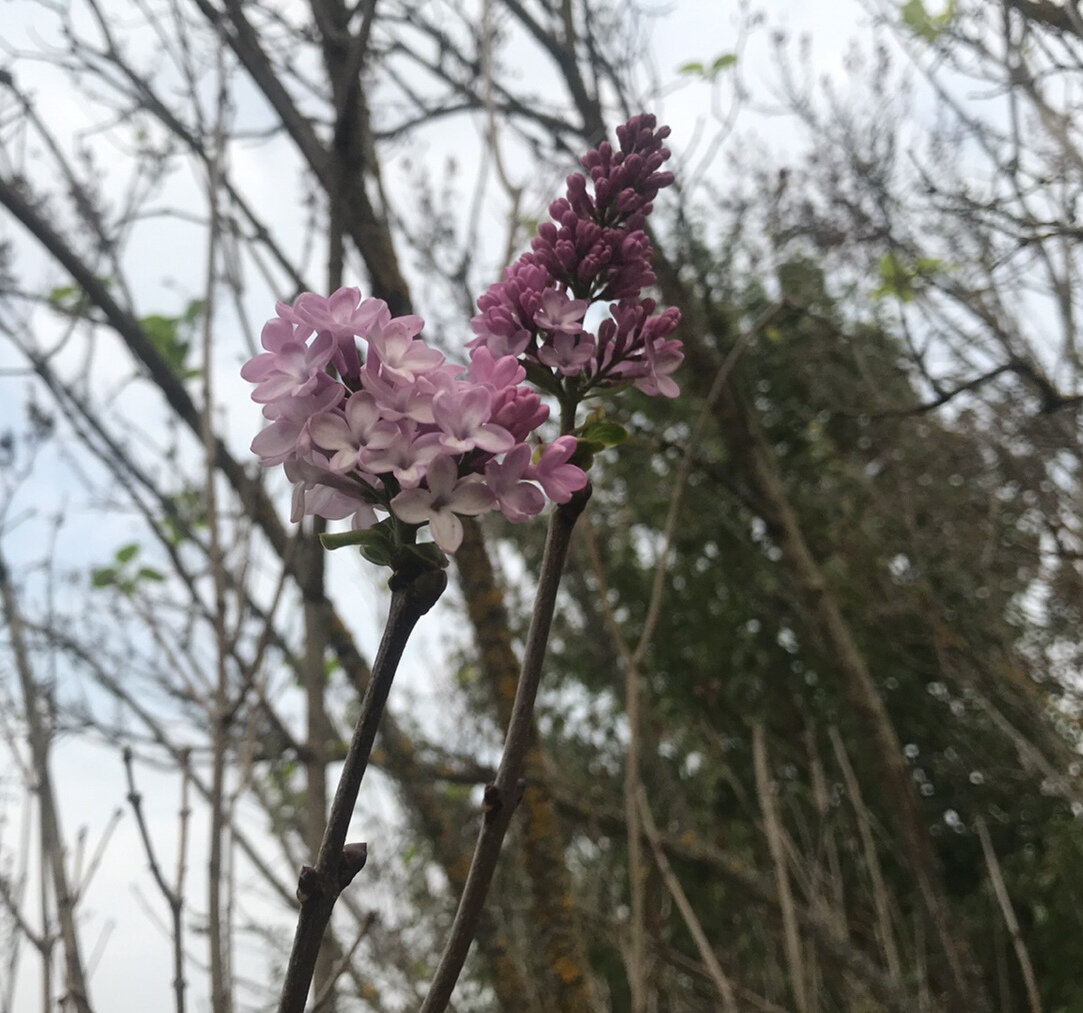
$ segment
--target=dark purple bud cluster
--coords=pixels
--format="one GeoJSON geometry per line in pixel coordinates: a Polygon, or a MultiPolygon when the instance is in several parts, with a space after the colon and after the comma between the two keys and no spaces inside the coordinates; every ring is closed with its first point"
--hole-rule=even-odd
{"type": "Polygon", "coordinates": [[[641,294],[657,281],[651,266],[652,247],[644,227],[658,192],[673,182],[673,173],[659,171],[671,152],[662,144],[670,128],[657,126],[654,116],[642,113],[618,128],[619,150],[604,142],[582,159],[590,177],[576,172],[567,178],[567,194],[550,205],[551,221],[541,225],[530,251],[507,269],[504,279],[479,299],[472,347],[487,346],[494,355],[514,355],[526,362],[551,370],[555,378],[579,377],[580,396],[598,388],[631,381],[645,393],[675,397],[679,389],[669,376],[682,360],[680,342],[669,338],[680,318],[676,310],[665,311],[655,324],[648,320],[656,305],[641,294]],[[594,333],[583,324],[587,310],[596,302],[610,302],[609,319],[594,333]]]}

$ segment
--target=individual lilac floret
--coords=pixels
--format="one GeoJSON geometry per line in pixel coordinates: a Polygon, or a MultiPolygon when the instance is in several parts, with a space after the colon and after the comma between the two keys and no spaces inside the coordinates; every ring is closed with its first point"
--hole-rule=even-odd
{"type": "Polygon", "coordinates": [[[455,552],[463,540],[463,529],[457,514],[472,516],[487,512],[496,505],[496,496],[478,475],[470,475],[460,478],[455,465],[447,456],[435,459],[428,469],[426,478],[428,489],[415,488],[403,491],[391,500],[391,508],[400,519],[412,524],[428,523],[435,542],[446,552],[455,552]]]}
{"type": "Polygon", "coordinates": [[[644,393],[674,397],[680,391],[670,376],[683,359],[679,340],[668,338],[680,317],[676,310],[667,310],[660,328],[646,321],[656,305],[641,294],[657,281],[651,266],[652,247],[645,226],[658,192],[673,182],[673,174],[660,169],[671,153],[663,144],[670,128],[657,126],[654,116],[641,114],[617,129],[619,148],[604,142],[582,159],[588,174],[574,173],[568,177],[566,195],[550,204],[551,221],[541,225],[530,249],[478,301],[479,312],[471,324],[476,335],[471,344],[475,355],[483,348],[496,359],[510,355],[550,373],[555,382],[546,389],[563,391],[565,400],[576,403],[597,390],[631,381],[644,393]],[[584,324],[587,309],[594,303],[609,303],[609,314],[618,323],[592,333],[584,324]],[[632,328],[623,321],[634,309],[639,313],[632,328]],[[621,340],[613,342],[614,326],[621,340]]]}
{"type": "Polygon", "coordinates": [[[514,523],[520,523],[539,513],[544,508],[544,497],[537,487],[526,480],[531,467],[531,449],[526,443],[518,445],[504,457],[503,462],[491,461],[486,465],[486,481],[497,498],[499,508],[508,520],[514,523]]]}
{"type": "Polygon", "coordinates": [[[381,417],[380,407],[370,393],[362,391],[351,395],[345,402],[341,411],[323,413],[312,418],[309,427],[311,437],[316,444],[335,453],[328,464],[331,470],[337,472],[368,470],[365,465],[372,452],[385,450],[400,438],[400,428],[393,423],[381,417]]]}
{"type": "Polygon", "coordinates": [[[541,305],[534,315],[534,322],[537,327],[551,334],[561,333],[571,335],[576,335],[583,332],[583,317],[589,305],[589,301],[585,299],[568,299],[563,292],[553,289],[549,289],[541,293],[541,305]]]}
{"type": "Polygon", "coordinates": [[[317,391],[321,383],[321,377],[329,384],[331,380],[324,371],[334,352],[334,343],[330,335],[322,334],[309,346],[297,338],[291,327],[288,338],[284,332],[285,322],[277,319],[268,322],[263,331],[262,342],[267,351],[256,356],[242,367],[242,377],[258,385],[252,396],[257,403],[269,403],[285,397],[301,397],[317,391]]]}
{"type": "Polygon", "coordinates": [[[526,474],[539,482],[549,498],[558,503],[568,502],[574,493],[584,488],[587,482],[587,476],[581,469],[569,462],[577,447],[577,441],[572,436],[561,436],[544,449],[537,464],[527,469],[526,474]]]}
{"type": "Polygon", "coordinates": [[[491,453],[500,453],[511,449],[516,442],[508,431],[488,421],[492,416],[492,395],[482,386],[464,388],[460,385],[457,390],[440,391],[434,396],[432,404],[434,422],[442,431],[438,441],[444,450],[454,454],[466,453],[476,448],[491,453]]]}

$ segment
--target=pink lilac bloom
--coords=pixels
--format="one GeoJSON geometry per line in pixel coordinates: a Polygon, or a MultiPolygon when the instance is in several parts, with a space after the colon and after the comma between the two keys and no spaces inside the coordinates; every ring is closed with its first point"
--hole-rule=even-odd
{"type": "MultiPolygon", "coordinates": [[[[261,338],[265,350],[244,365],[242,374],[257,386],[253,394],[270,423],[253,441],[252,448],[266,467],[282,465],[294,488],[291,517],[295,522],[307,515],[346,521],[359,530],[392,518],[401,524],[389,528],[402,545],[412,543],[418,526],[428,525],[436,543],[449,552],[458,547],[463,533],[457,515],[476,515],[496,508],[518,522],[543,510],[546,500],[531,467],[528,440],[550,413],[537,392],[525,384],[526,370],[513,356],[494,357],[486,348],[477,351],[468,367],[450,363],[419,336],[423,324],[419,316],[392,317],[382,300],[362,299],[357,289],[346,288],[326,297],[305,292],[290,305],[279,303],[261,338]]],[[[563,302],[550,300],[550,313],[565,312],[567,330],[571,319],[563,302]]]]}
{"type": "Polygon", "coordinates": [[[307,460],[294,460],[286,462],[284,471],[294,484],[291,521],[297,523],[306,515],[319,516],[329,520],[339,520],[354,515],[354,528],[361,529],[372,525],[376,519],[372,506],[363,499],[357,486],[330,472],[322,455],[314,454],[307,460]]]}
{"type": "Polygon", "coordinates": [[[290,317],[318,332],[329,333],[335,345],[333,357],[334,364],[340,375],[354,375],[360,370],[361,362],[355,336],[366,331],[380,312],[381,304],[379,300],[362,300],[360,289],[343,287],[327,298],[308,291],[301,294],[290,308],[280,304],[280,314],[285,309],[290,317]]]}
{"type": "Polygon", "coordinates": [[[589,301],[585,299],[569,299],[564,292],[554,289],[548,289],[541,294],[541,305],[534,315],[534,323],[540,328],[552,334],[557,333],[575,335],[583,332],[583,317],[589,305],[589,301]]]}
{"type": "Polygon", "coordinates": [[[552,368],[558,373],[565,376],[574,376],[585,372],[595,355],[595,339],[588,334],[555,333],[548,342],[540,347],[537,354],[540,362],[552,368]]]}
{"type": "Polygon", "coordinates": [[[257,403],[268,403],[287,397],[301,397],[316,391],[320,384],[321,375],[328,384],[331,380],[324,371],[334,353],[334,343],[329,335],[322,334],[308,347],[300,340],[274,342],[273,350],[257,355],[242,368],[242,378],[258,384],[252,396],[257,403]]]}
{"type": "Polygon", "coordinates": [[[420,485],[432,463],[441,456],[440,436],[436,433],[421,433],[417,424],[406,419],[397,424],[398,436],[381,450],[373,450],[367,455],[366,470],[376,474],[391,473],[397,482],[405,488],[411,488],[420,485]]]}
{"type": "Polygon", "coordinates": [[[527,387],[520,385],[499,390],[493,400],[492,422],[510,433],[515,442],[522,442],[548,419],[550,412],[549,407],[543,403],[536,392],[527,387]]]}
{"type": "Polygon", "coordinates": [[[370,354],[379,362],[379,375],[408,385],[418,377],[432,371],[444,363],[444,356],[437,350],[415,339],[424,325],[422,318],[415,316],[391,318],[385,306],[365,335],[370,345],[370,354]]]}

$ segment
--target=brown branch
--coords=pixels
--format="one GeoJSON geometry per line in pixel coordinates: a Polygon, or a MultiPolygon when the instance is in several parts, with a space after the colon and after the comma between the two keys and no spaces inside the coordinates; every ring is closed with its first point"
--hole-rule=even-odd
{"type": "MultiPolygon", "coordinates": [[[[369,274],[373,295],[386,301],[393,316],[410,312],[409,289],[401,273],[387,223],[378,216],[366,191],[364,174],[358,173],[343,178],[330,152],[317,135],[309,119],[298,109],[261,46],[258,35],[245,15],[244,6],[239,0],[225,0],[225,11],[220,11],[207,0],[195,0],[204,16],[224,33],[226,41],[270,104],[327,195],[333,200],[341,194],[346,210],[344,225],[362,257],[369,274]]],[[[367,113],[358,104],[356,124],[367,132],[367,113]]]]}
{"type": "Polygon", "coordinates": [[[524,790],[522,776],[533,724],[533,712],[560,581],[570,544],[572,531],[590,496],[589,485],[567,503],[557,506],[552,512],[514,706],[496,782],[486,787],[482,823],[466,883],[443,955],[420,1013],[442,1013],[447,1007],[471,945],[507,830],[524,790]]]}
{"type": "MultiPolygon", "coordinates": [[[[574,889],[567,864],[565,837],[550,785],[556,777],[533,722],[523,771],[528,788],[523,797],[523,831],[518,842],[531,888],[530,922],[532,939],[544,960],[542,970],[545,978],[542,990],[563,1013],[584,1013],[594,1008],[589,972],[587,945],[576,909],[564,902],[574,889]]],[[[496,578],[480,525],[472,517],[464,520],[464,539],[454,558],[479,653],[480,667],[490,683],[496,714],[502,727],[509,726],[519,679],[519,663],[514,650],[502,590],[496,578]]],[[[466,771],[471,783],[483,783],[494,778],[495,772],[466,771]]]]}
{"type": "Polygon", "coordinates": [[[397,575],[392,577],[392,598],[388,619],[330,811],[327,826],[314,867],[304,866],[299,876],[297,894],[301,907],[278,1010],[282,1013],[303,1013],[324,933],[339,895],[366,863],[367,845],[345,843],[350,821],[394,676],[410,635],[418,620],[431,609],[446,587],[447,579],[445,571],[426,571],[405,581],[397,575]]]}
{"type": "Polygon", "coordinates": [[[1066,6],[1045,0],[1004,0],[1007,6],[1017,11],[1030,21],[1036,22],[1060,32],[1077,36],[1080,35],[1078,15],[1073,16],[1066,6]]]}

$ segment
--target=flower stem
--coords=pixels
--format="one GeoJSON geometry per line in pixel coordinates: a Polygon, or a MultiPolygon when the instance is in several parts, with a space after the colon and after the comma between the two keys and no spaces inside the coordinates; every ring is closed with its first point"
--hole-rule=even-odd
{"type": "Polygon", "coordinates": [[[569,548],[572,531],[590,496],[589,484],[568,502],[557,507],[551,515],[532,618],[523,657],[517,691],[505,741],[503,756],[495,781],[485,788],[482,823],[471,865],[446,946],[420,1013],[442,1013],[447,1007],[471,945],[507,830],[525,788],[522,778],[526,753],[530,742],[533,713],[560,580],[569,548]]]}
{"type": "Polygon", "coordinates": [[[345,844],[345,839],[391,685],[410,634],[420,617],[430,610],[446,587],[447,577],[443,570],[426,570],[405,580],[395,573],[389,583],[393,591],[388,618],[338,784],[315,865],[302,867],[297,890],[300,912],[277,1013],[303,1013],[322,939],[338,897],[365,863],[367,852],[365,844],[345,844]]]}

